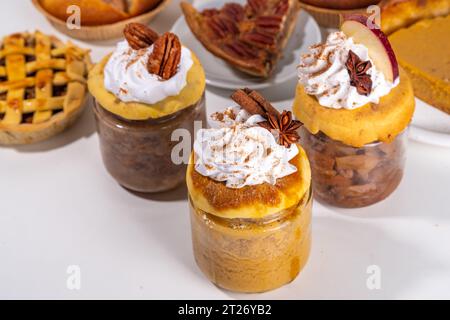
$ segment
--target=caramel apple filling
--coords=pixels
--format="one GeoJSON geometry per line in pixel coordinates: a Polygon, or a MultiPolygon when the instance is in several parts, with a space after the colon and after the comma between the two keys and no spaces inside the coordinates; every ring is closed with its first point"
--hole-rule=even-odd
{"type": "Polygon", "coordinates": [[[314,192],[317,199],[336,206],[350,208],[367,206],[379,202],[391,194],[397,187],[402,179],[405,160],[405,152],[407,136],[406,132],[399,135],[390,143],[379,142],[356,148],[334,140],[321,133],[314,135],[310,134],[307,130],[302,128],[301,135],[304,147],[307,152],[311,163],[314,186],[314,192]]]}
{"type": "Polygon", "coordinates": [[[313,179],[315,196],[322,201],[336,206],[352,208],[370,205],[383,200],[395,190],[402,179],[405,160],[406,137],[407,127],[411,120],[415,105],[411,82],[405,71],[398,66],[397,59],[387,37],[380,29],[368,27],[366,16],[354,14],[346,17],[341,26],[341,31],[330,34],[325,43],[312,46],[307,54],[302,55],[298,69],[299,79],[293,108],[296,116],[305,125],[301,129],[301,135],[304,147],[310,159],[313,179]]]}

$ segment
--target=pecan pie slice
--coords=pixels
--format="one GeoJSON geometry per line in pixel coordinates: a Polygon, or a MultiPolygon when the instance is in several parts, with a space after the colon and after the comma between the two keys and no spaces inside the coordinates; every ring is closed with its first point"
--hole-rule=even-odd
{"type": "Polygon", "coordinates": [[[245,6],[235,3],[227,3],[220,9],[206,9],[200,12],[195,9],[191,4],[182,1],[181,6],[187,22],[191,30],[200,42],[213,54],[223,59],[236,68],[246,73],[260,77],[268,77],[274,68],[284,49],[294,29],[299,9],[296,0],[249,0],[245,6]]]}

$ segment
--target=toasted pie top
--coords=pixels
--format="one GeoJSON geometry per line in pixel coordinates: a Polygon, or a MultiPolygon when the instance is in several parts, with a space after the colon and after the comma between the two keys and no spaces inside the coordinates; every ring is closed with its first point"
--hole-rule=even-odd
{"type": "Polygon", "coordinates": [[[387,142],[391,141],[409,125],[414,111],[415,103],[413,91],[410,79],[402,69],[400,69],[400,83],[387,95],[381,98],[378,104],[370,103],[358,108],[352,110],[327,108],[320,105],[316,98],[307,94],[302,86],[298,84],[293,109],[296,116],[312,134],[322,132],[333,139],[355,147],[360,147],[366,144],[378,141],[387,142]]]}
{"type": "Polygon", "coordinates": [[[162,0],[38,0],[40,4],[47,12],[63,21],[66,21],[69,15],[67,12],[67,8],[72,5],[75,5],[79,7],[82,13],[81,20],[82,25],[99,25],[112,24],[125,19],[145,13],[157,6],[162,0]]]}
{"type": "Polygon", "coordinates": [[[195,206],[200,209],[208,213],[225,218],[262,218],[280,212],[280,211],[294,206],[300,202],[307,193],[311,184],[311,173],[308,159],[304,150],[298,144],[299,154],[289,162],[296,166],[298,170],[294,173],[277,180],[277,184],[273,185],[267,183],[235,189],[226,187],[224,182],[219,182],[202,175],[195,170],[194,161],[195,163],[194,154],[192,155],[188,166],[186,178],[189,194],[195,206]]]}
{"type": "Polygon", "coordinates": [[[174,113],[190,106],[198,102],[201,98],[205,89],[205,76],[203,68],[195,54],[191,51],[193,64],[187,75],[187,84],[178,95],[169,97],[152,105],[135,102],[122,102],[113,94],[107,90],[104,85],[104,69],[110,57],[110,54],[104,58],[93,68],[89,74],[88,86],[91,93],[101,106],[107,110],[123,118],[130,120],[146,120],[152,118],[160,118],[174,113]]]}

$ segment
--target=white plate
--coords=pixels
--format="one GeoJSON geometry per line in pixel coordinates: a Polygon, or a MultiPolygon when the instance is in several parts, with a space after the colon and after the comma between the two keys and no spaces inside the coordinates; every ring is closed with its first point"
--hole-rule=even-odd
{"type": "Polygon", "coordinates": [[[439,110],[416,98],[416,110],[413,119],[410,132],[410,137],[414,140],[439,146],[450,147],[450,115],[447,114],[439,110]]]}
{"type": "MultiPolygon", "coordinates": [[[[172,32],[178,35],[183,43],[195,52],[202,63],[205,70],[207,84],[212,86],[229,89],[235,89],[241,87],[248,87],[254,89],[260,89],[270,87],[284,82],[296,76],[298,63],[301,52],[305,52],[309,46],[321,42],[321,32],[319,27],[313,18],[303,10],[299,15],[296,27],[285,49],[283,57],[279,60],[275,69],[271,77],[267,79],[260,79],[236,70],[221,59],[216,57],[204,48],[202,44],[198,41],[190,30],[183,16],[178,19],[172,28],[172,32]]],[[[207,8],[220,8],[229,0],[212,0],[206,2],[194,3],[195,7],[201,10],[207,8]]],[[[238,0],[238,4],[246,2],[238,0]]]]}

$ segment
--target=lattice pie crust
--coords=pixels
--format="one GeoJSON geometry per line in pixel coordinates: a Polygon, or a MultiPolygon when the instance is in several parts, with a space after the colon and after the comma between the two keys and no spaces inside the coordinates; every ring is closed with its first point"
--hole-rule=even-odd
{"type": "Polygon", "coordinates": [[[88,51],[81,49],[70,43],[64,44],[56,38],[37,31],[33,33],[18,33],[5,37],[1,45],[0,56],[0,144],[25,144],[32,143],[46,139],[62,131],[76,120],[82,111],[87,93],[86,84],[88,69],[91,65],[88,51]]]}

